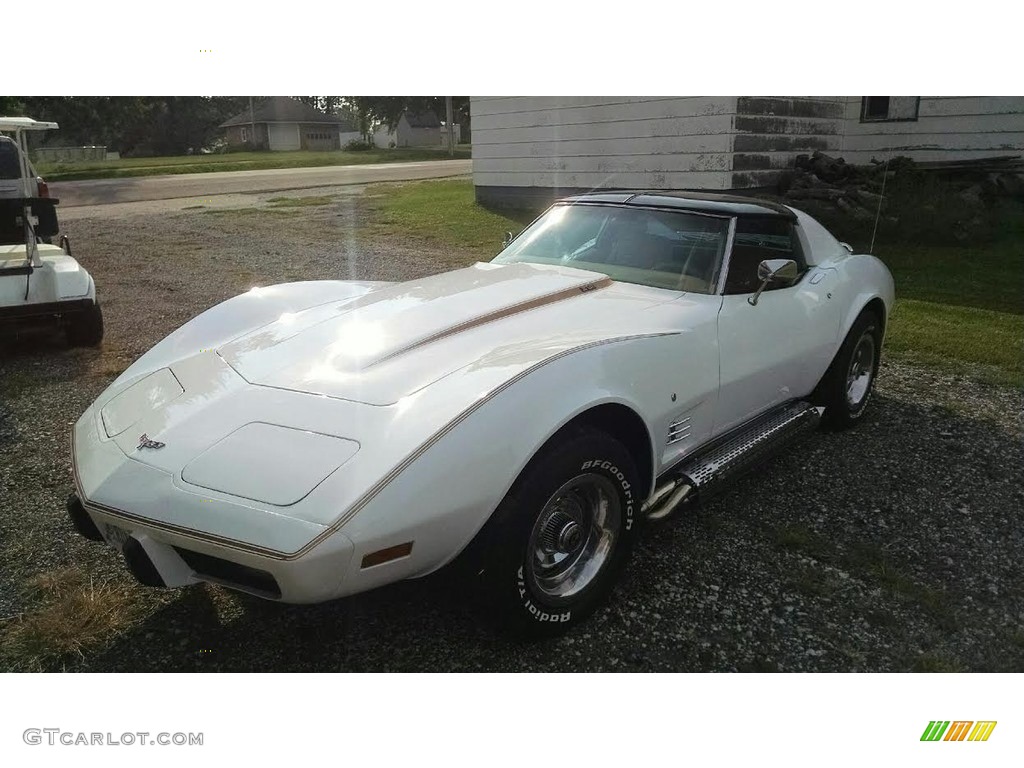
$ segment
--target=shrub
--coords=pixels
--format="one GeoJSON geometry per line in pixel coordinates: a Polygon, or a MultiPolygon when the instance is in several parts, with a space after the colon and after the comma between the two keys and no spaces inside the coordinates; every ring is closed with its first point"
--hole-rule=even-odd
{"type": "Polygon", "coordinates": [[[345,151],[366,151],[374,149],[374,147],[372,143],[362,140],[355,139],[346,143],[342,148],[345,151]]]}
{"type": "Polygon", "coordinates": [[[261,151],[265,150],[265,147],[261,145],[257,146],[254,142],[242,142],[244,143],[226,145],[219,150],[220,152],[225,153],[252,152],[261,151]]]}

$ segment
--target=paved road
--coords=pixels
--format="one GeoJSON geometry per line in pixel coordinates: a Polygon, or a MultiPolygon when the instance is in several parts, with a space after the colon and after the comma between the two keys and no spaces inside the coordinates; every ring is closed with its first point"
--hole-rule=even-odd
{"type": "Polygon", "coordinates": [[[60,199],[61,208],[92,205],[184,198],[200,198],[226,194],[247,193],[456,176],[471,174],[471,160],[448,160],[368,165],[319,167],[188,174],[117,179],[59,182],[50,184],[52,194],[60,199]]]}

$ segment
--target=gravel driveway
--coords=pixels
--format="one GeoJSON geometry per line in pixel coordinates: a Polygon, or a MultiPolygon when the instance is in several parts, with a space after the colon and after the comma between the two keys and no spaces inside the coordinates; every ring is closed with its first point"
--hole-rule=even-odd
{"type": "Polygon", "coordinates": [[[136,585],[112,552],[72,535],[62,507],[70,486],[69,426],[112,379],[149,346],[203,309],[255,285],[310,278],[407,280],[467,263],[474,257],[388,236],[360,235],[357,226],[366,215],[357,189],[347,189],[325,207],[155,211],[120,206],[116,215],[65,218],[78,257],[97,279],[108,330],[103,350],[66,350],[57,336],[33,335],[0,343],[0,617],[0,630],[36,606],[24,584],[38,574],[73,567],[131,594],[141,613],[127,628],[102,643],[48,666],[89,671],[136,670],[739,670],[778,671],[1024,670],[1024,586],[1019,557],[1024,545],[1020,393],[909,365],[884,362],[867,420],[852,432],[814,435],[699,511],[647,528],[614,602],[566,637],[524,646],[498,635],[439,577],[395,586],[325,606],[293,607],[265,604],[212,586],[158,592],[136,585]]]}

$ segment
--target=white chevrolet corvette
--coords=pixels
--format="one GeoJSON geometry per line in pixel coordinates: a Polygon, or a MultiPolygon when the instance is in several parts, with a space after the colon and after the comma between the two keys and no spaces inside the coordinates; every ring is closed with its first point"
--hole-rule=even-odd
{"type": "Polygon", "coordinates": [[[76,491],[68,505],[76,529],[121,551],[132,574],[145,584],[170,588],[208,581],[277,601],[303,603],[330,600],[459,564],[484,587],[494,610],[515,628],[536,634],[559,632],[590,614],[608,596],[644,520],[661,518],[712,493],[819,422],[841,429],[859,421],[869,401],[895,288],[889,271],[872,255],[855,255],[808,215],[788,207],[748,198],[696,194],[608,193],[576,196],[553,205],[490,262],[401,284],[342,281],[299,282],[255,289],[210,309],[169,335],[126,370],[78,420],[72,442],[76,491]]]}

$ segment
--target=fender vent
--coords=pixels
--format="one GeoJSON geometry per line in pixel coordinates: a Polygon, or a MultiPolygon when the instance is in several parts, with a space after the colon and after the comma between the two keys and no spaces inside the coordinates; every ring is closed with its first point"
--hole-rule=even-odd
{"type": "Polygon", "coordinates": [[[690,433],[690,426],[691,416],[686,416],[675,419],[669,426],[666,444],[671,445],[689,437],[690,433]]]}

